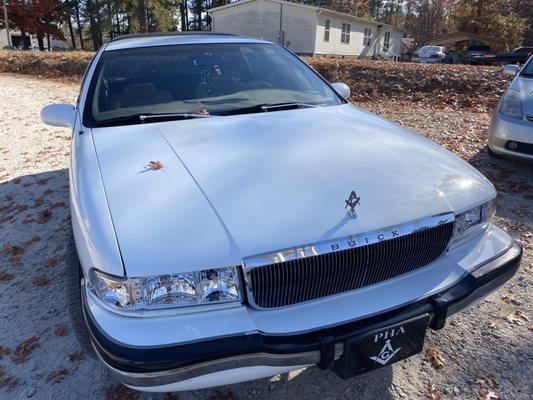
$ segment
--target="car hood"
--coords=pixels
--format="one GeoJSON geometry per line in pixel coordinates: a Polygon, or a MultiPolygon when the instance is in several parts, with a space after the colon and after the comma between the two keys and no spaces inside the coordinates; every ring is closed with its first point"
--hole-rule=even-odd
{"type": "Polygon", "coordinates": [[[525,115],[533,116],[533,78],[525,78],[518,75],[513,81],[510,88],[520,91],[522,100],[522,110],[525,115]]]}
{"type": "Polygon", "coordinates": [[[493,186],[472,167],[435,144],[394,124],[348,104],[336,106],[106,128],[92,129],[93,136],[109,206],[126,272],[130,276],[142,276],[240,264],[243,257],[387,227],[428,216],[452,211],[460,212],[488,200],[494,196],[493,186]],[[356,219],[348,217],[344,202],[353,190],[360,198],[356,219]],[[144,167],[151,161],[160,161],[164,167],[155,171],[144,167]]]}

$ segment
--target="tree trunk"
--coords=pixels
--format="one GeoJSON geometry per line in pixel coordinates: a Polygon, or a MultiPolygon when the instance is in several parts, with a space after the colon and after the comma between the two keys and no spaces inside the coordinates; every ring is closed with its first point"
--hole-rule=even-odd
{"type": "Polygon", "coordinates": [[[67,21],[68,23],[69,31],[72,44],[72,49],[75,50],[76,50],[75,36],[71,19],[71,15],[69,13],[67,21]]]}
{"type": "Polygon", "coordinates": [[[112,40],[114,36],[113,27],[113,14],[110,0],[107,0],[108,17],[109,33],[109,39],[112,40]]]}
{"type": "Polygon", "coordinates": [[[80,48],[85,51],[85,47],[83,39],[82,28],[80,19],[79,0],[74,0],[76,18],[78,37],[79,35],[80,44],[80,48]]]}
{"type": "Polygon", "coordinates": [[[184,0],[182,0],[179,7],[180,7],[181,26],[181,31],[185,31],[187,30],[186,21],[186,9],[184,4],[184,0]]]}
{"type": "Polygon", "coordinates": [[[120,35],[122,34],[121,31],[120,21],[118,13],[115,14],[116,20],[116,31],[117,35],[121,36],[120,35]]]}
{"type": "MultiPolygon", "coordinates": [[[[27,36],[26,31],[21,30],[22,47],[24,50],[28,50],[29,48],[27,44],[27,39],[26,41],[27,36]]],[[[43,45],[43,49],[44,51],[44,47],[43,45]]]]}
{"type": "Polygon", "coordinates": [[[40,51],[44,51],[44,39],[42,35],[38,35],[37,39],[38,41],[38,46],[40,51]]]}
{"type": "Polygon", "coordinates": [[[187,0],[182,0],[184,13],[184,20],[185,24],[182,30],[188,31],[189,29],[188,9],[188,5],[187,0]]]}
{"type": "Polygon", "coordinates": [[[139,11],[138,9],[139,15],[139,29],[140,33],[146,33],[148,32],[147,21],[147,12],[144,0],[140,0],[139,3],[139,11]]]}
{"type": "Polygon", "coordinates": [[[97,20],[95,17],[95,9],[94,5],[93,0],[86,0],[86,8],[89,15],[89,27],[94,50],[97,51],[100,46],[99,33],[99,29],[97,20]]]}
{"type": "Polygon", "coordinates": [[[48,34],[46,35],[47,39],[47,43],[48,51],[51,51],[52,50],[51,45],[51,41],[50,34],[48,34]]]}
{"type": "Polygon", "coordinates": [[[103,27],[102,20],[102,16],[100,13],[99,7],[97,7],[98,11],[97,16],[97,29],[98,41],[99,47],[103,45],[103,36],[102,25],[103,27]]]}

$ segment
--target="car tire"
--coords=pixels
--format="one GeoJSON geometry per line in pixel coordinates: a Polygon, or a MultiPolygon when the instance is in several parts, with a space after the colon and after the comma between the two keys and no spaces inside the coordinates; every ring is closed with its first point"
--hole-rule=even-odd
{"type": "Polygon", "coordinates": [[[81,281],[83,275],[77,253],[73,235],[71,235],[67,245],[66,262],[66,293],[67,305],[71,321],[72,329],[84,353],[91,358],[96,358],[93,347],[91,343],[86,324],[84,318],[81,299],[81,281]]]}
{"type": "Polygon", "coordinates": [[[489,156],[493,158],[500,158],[502,157],[498,154],[492,151],[488,145],[487,147],[487,151],[489,156]]]}

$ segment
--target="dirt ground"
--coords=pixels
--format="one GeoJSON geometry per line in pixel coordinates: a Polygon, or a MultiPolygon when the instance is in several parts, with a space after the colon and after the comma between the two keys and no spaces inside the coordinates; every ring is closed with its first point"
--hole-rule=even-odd
{"type": "Polygon", "coordinates": [[[0,74],[1,103],[0,122],[0,399],[210,399],[283,399],[400,399],[531,399],[533,395],[533,325],[530,319],[533,315],[531,300],[533,277],[533,165],[502,159],[490,160],[485,151],[486,132],[490,115],[484,112],[430,107],[426,104],[400,103],[390,99],[361,105],[413,129],[446,146],[473,164],[492,180],[499,192],[497,221],[525,246],[521,268],[511,282],[478,305],[449,319],[444,330],[428,333],[424,353],[375,372],[348,380],[342,380],[332,373],[312,368],[257,381],[220,388],[179,394],[141,394],[125,389],[112,380],[101,364],[82,355],[71,330],[64,297],[64,248],[70,221],[68,205],[68,160],[70,136],[66,129],[47,127],[39,121],[40,107],[53,102],[75,102],[78,86],[19,75],[0,74]]]}

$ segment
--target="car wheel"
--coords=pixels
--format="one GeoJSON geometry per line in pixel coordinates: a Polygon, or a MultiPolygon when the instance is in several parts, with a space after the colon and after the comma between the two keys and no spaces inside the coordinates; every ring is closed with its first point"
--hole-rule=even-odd
{"type": "Polygon", "coordinates": [[[83,276],[76,249],[73,236],[71,235],[67,248],[66,261],[66,292],[67,304],[73,331],[82,349],[86,355],[92,358],[96,358],[89,336],[84,319],[81,300],[81,280],[83,276]]]}
{"type": "Polygon", "coordinates": [[[491,150],[489,146],[487,146],[487,151],[489,156],[495,158],[501,158],[501,156],[491,150]]]}

